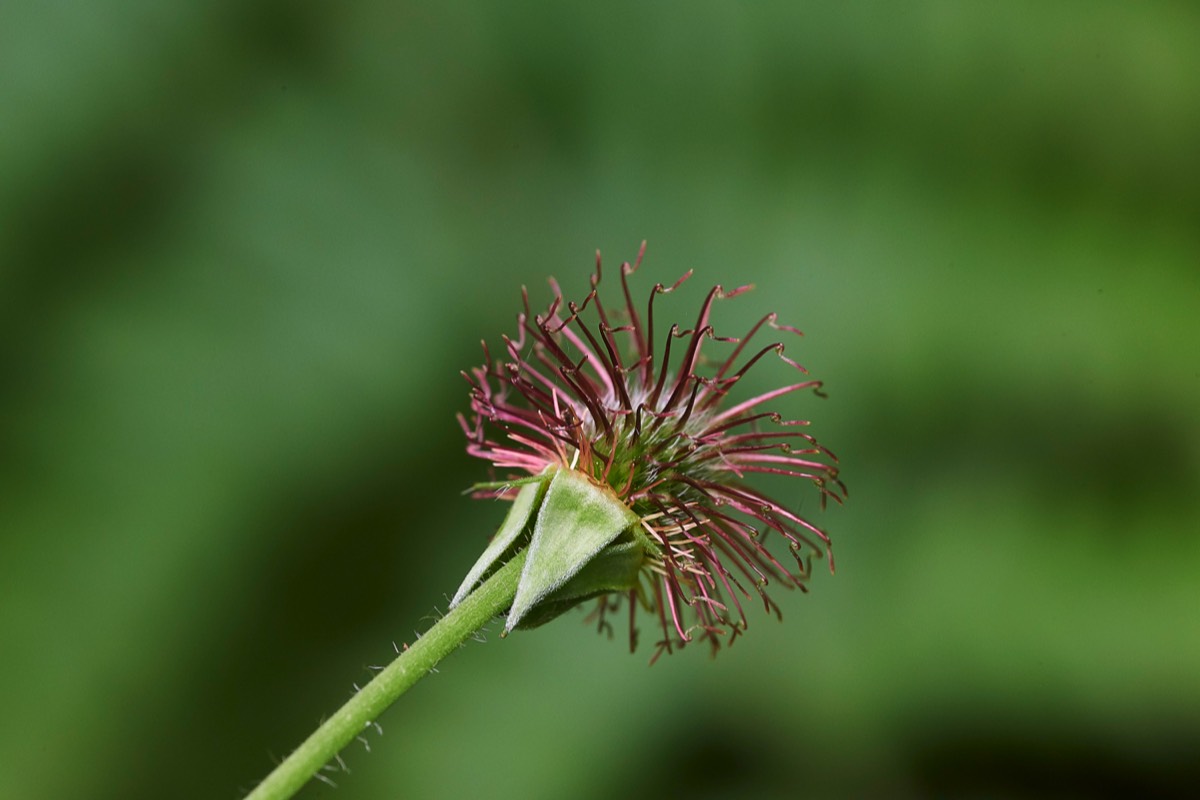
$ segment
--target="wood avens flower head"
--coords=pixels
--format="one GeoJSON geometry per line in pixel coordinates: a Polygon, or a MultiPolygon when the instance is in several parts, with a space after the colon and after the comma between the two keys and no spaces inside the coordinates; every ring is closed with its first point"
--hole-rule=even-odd
{"type": "Polygon", "coordinates": [[[805,589],[813,555],[832,557],[829,538],[822,529],[747,482],[755,473],[768,473],[813,485],[821,501],[841,502],[846,493],[834,455],[803,429],[809,422],[787,418],[777,408],[788,395],[822,386],[784,352],[783,343],[751,344],[764,331],[800,334],[768,313],[741,339],[718,337],[709,321],[714,304],[749,290],[712,288],[690,328],[656,321],[655,299],[684,283],[691,271],[670,287],[654,284],[642,306],[629,285],[646,249],[644,243],[636,261],[620,268],[620,302],[606,306],[600,297],[602,271],[599,253],[587,294],[569,302],[552,279],[553,300],[542,314],[531,311],[527,291],[515,338],[504,337],[503,356],[493,359],[484,343],[486,364],[469,372],[471,415],[459,417],[468,438],[468,453],[491,462],[497,482],[476,485],[474,495],[513,500],[508,518],[455,595],[454,605],[516,552],[528,552],[504,630],[540,624],[585,600],[594,600],[601,628],[624,601],[628,603],[631,648],[636,646],[635,613],[639,606],[655,614],[663,633],[654,657],[699,638],[715,649],[747,628],[746,600],[753,600],[780,614],[765,590],[772,584],[805,589]],[[741,398],[737,385],[763,357],[774,357],[799,378],[759,394],[741,398]]]}
{"type": "Polygon", "coordinates": [[[512,500],[507,517],[453,597],[451,608],[410,645],[396,646],[396,658],[330,716],[248,795],[248,800],[285,800],[313,777],[329,781],[326,771],[347,770],[339,752],[355,741],[370,749],[365,735],[381,729],[375,720],[401,695],[496,616],[506,614],[505,631],[539,625],[584,602],[594,602],[601,629],[612,629],[606,617],[628,603],[631,648],[636,646],[638,607],[654,613],[662,630],[653,658],[698,639],[717,649],[747,628],[746,600],[758,600],[780,615],[765,591],[770,584],[804,589],[814,555],[831,555],[829,538],[821,529],[747,481],[761,472],[815,487],[822,504],[846,496],[833,455],[803,429],[809,423],[788,418],[775,408],[797,392],[821,387],[777,343],[751,344],[763,329],[799,335],[768,313],[741,339],[717,337],[709,321],[715,302],[744,293],[748,285],[728,291],[718,285],[707,294],[692,327],[655,325],[655,298],[679,287],[691,272],[669,287],[654,285],[641,306],[628,285],[644,254],[644,243],[635,263],[621,265],[619,304],[606,307],[600,298],[601,268],[599,253],[589,291],[577,302],[568,301],[552,280],[553,300],[542,314],[531,312],[527,293],[516,338],[504,338],[503,356],[493,359],[484,343],[486,364],[469,372],[471,417],[460,416],[471,454],[491,462],[494,482],[474,486],[475,496],[512,500]],[[759,394],[738,389],[748,371],[766,357],[802,376],[759,394]]]}

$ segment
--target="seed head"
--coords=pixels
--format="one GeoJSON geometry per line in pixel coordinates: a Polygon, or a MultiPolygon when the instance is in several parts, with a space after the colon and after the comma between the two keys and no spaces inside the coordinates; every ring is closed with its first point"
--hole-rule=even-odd
{"type": "MultiPolygon", "coordinates": [[[[752,287],[710,290],[692,327],[655,328],[655,297],[671,292],[691,276],[691,270],[672,285],[655,284],[642,311],[628,286],[646,251],[644,242],[635,262],[621,265],[622,305],[607,309],[598,295],[602,274],[599,252],[589,291],[580,302],[567,302],[554,279],[550,281],[554,297],[545,313],[533,314],[526,291],[516,339],[504,337],[504,355],[493,360],[484,342],[485,364],[469,371],[471,420],[460,415],[470,454],[486,460],[506,477],[543,474],[552,467],[574,470],[613,494],[640,519],[639,539],[647,543],[639,587],[628,592],[631,648],[636,646],[635,608],[640,604],[656,613],[663,634],[654,657],[700,638],[717,650],[723,640],[731,641],[748,626],[742,601],[757,593],[768,611],[781,612],[765,591],[772,582],[805,590],[813,555],[826,556],[833,569],[829,538],[823,530],[746,482],[754,473],[767,473],[813,484],[824,508],[827,498],[841,503],[846,494],[834,455],[803,429],[808,421],[787,419],[772,407],[788,394],[821,388],[778,342],[752,349],[751,340],[764,329],[800,335],[768,313],[741,340],[716,336],[708,318],[715,302],[742,294],[752,287]],[[770,354],[802,378],[733,403],[729,395],[751,367],[770,354]],[[729,351],[711,360],[701,350],[709,339],[729,351]],[[776,538],[789,553],[790,568],[767,545],[776,538]]],[[[606,593],[597,599],[599,627],[612,631],[605,617],[618,609],[622,594],[606,593]]],[[[512,486],[477,486],[476,496],[514,498],[512,486]]]]}

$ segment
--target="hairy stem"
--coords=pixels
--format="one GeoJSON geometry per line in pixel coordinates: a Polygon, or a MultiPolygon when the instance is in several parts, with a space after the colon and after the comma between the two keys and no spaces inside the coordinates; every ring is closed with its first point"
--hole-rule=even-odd
{"type": "Polygon", "coordinates": [[[525,559],[526,551],[521,551],[403,652],[318,728],[247,796],[245,800],[284,800],[291,797],[320,769],[335,758],[339,752],[365,729],[402,694],[423,677],[443,658],[463,643],[489,621],[511,605],[525,559]]]}

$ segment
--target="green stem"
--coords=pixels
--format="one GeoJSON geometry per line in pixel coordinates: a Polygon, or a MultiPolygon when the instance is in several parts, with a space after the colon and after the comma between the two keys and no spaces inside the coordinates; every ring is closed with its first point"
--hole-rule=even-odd
{"type": "Polygon", "coordinates": [[[522,550],[403,652],[316,730],[247,796],[245,800],[284,800],[291,797],[320,769],[335,758],[340,751],[365,729],[402,694],[424,676],[442,659],[493,618],[511,605],[526,555],[522,550]]]}

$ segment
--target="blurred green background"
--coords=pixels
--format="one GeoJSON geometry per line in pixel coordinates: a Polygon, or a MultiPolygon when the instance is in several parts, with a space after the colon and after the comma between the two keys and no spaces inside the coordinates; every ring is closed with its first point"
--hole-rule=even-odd
{"type": "Polygon", "coordinates": [[[819,573],[810,596],[780,593],[784,624],[757,613],[747,637],[712,662],[699,647],[646,667],[651,650],[603,640],[579,616],[457,653],[386,715],[369,754],[351,747],[336,791],[314,784],[303,797],[564,798],[1171,794],[1200,782],[1200,14],[1192,3],[637,4],[122,2],[3,5],[0,23],[0,796],[7,798],[235,798],[265,773],[444,603],[501,519],[504,508],[459,496],[486,468],[466,457],[454,414],[467,405],[460,371],[480,361],[479,340],[514,331],[522,283],[543,303],[549,274],[580,295],[597,246],[614,267],[650,240],[639,292],[694,267],[690,293],[663,299],[664,317],[690,321],[705,285],[756,282],[758,291],[717,308],[718,332],[736,336],[768,309],[808,334],[788,350],[828,383],[829,400],[799,397],[790,408],[842,457],[851,503],[820,518],[836,537],[838,576],[819,573]]]}

